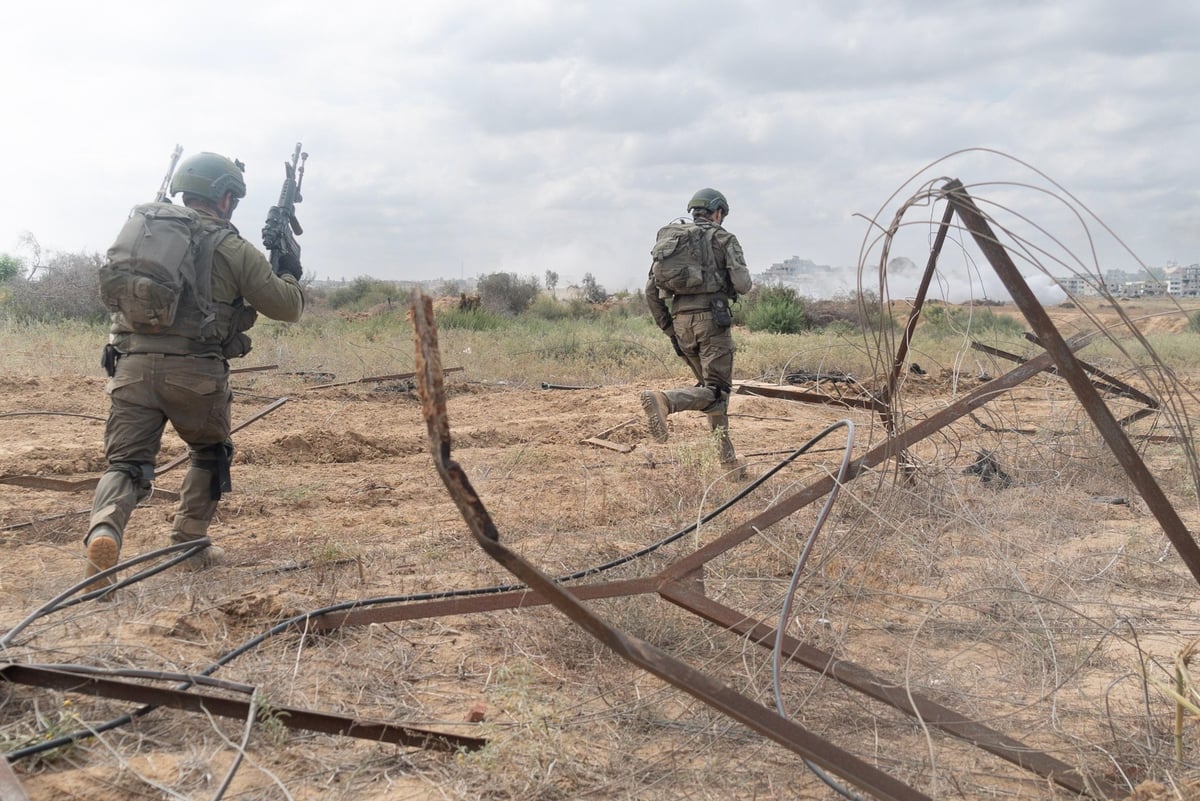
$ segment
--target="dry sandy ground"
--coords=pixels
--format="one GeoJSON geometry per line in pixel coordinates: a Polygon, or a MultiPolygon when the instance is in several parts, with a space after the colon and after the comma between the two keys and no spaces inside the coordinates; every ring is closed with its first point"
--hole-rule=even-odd
{"type": "MultiPolygon", "coordinates": [[[[1146,799],[1186,797],[1193,756],[1172,765],[1171,706],[1135,675],[1144,668],[1160,680],[1197,629],[1195,583],[1057,378],[1042,375],[914,451],[916,483],[903,484],[890,469],[870,474],[843,496],[807,566],[790,633],[981,719],[1003,732],[1146,799]],[[962,472],[982,447],[996,452],[1015,482],[1002,487],[962,472]]],[[[796,757],[616,658],[553,611],[541,608],[377,624],[317,637],[286,633],[263,640],[213,675],[254,685],[272,703],[489,738],[483,753],[457,756],[284,729],[269,718],[257,726],[225,798],[835,798],[796,757]],[[464,722],[482,707],[483,722],[464,722]]],[[[405,380],[323,388],[271,371],[235,375],[235,421],[246,420],[282,396],[288,401],[237,433],[233,487],[210,534],[227,552],[227,563],[200,573],[171,569],[119,591],[115,600],[71,606],[40,617],[7,644],[6,660],[198,673],[291,616],[347,601],[508,584],[514,579],[478,550],[432,467],[417,396],[405,380]]],[[[694,522],[829,424],[844,417],[857,422],[856,456],[882,436],[866,415],[828,406],[737,395],[732,404],[734,437],[748,469],[741,480],[716,464],[701,415],[677,415],[669,444],[652,443],[641,420],[636,385],[577,391],[487,385],[457,372],[446,376],[454,449],[508,544],[553,576],[630,554],[694,522]],[[599,434],[615,448],[584,443],[599,434]]],[[[135,723],[14,766],[31,799],[212,798],[234,759],[244,722],[160,709],[135,723]]],[[[782,677],[790,713],[813,730],[936,798],[1070,798],[1071,793],[794,666],[782,677]]],[[[96,376],[26,377],[0,376],[0,474],[87,480],[103,471],[104,382],[96,376]]],[[[80,578],[89,493],[0,485],[5,557],[0,564],[0,631],[9,629],[80,578]]],[[[769,654],[651,597],[594,603],[595,610],[772,707],[769,654]]],[[[817,512],[806,509],[708,567],[707,592],[771,624],[817,512]]],[[[0,734],[6,751],[130,711],[128,704],[7,684],[0,707],[0,734]]],[[[610,574],[611,578],[649,574],[837,468],[846,436],[838,434],[694,534],[610,574]]],[[[904,397],[911,423],[976,386],[969,377],[909,376],[904,397]]],[[[166,546],[172,503],[153,499],[136,511],[126,538],[126,558],[166,546]]],[[[1177,445],[1144,449],[1188,520],[1196,515],[1177,445]]],[[[185,452],[168,431],[162,464],[185,452]]],[[[183,472],[163,473],[158,486],[171,491],[183,472]]]]}

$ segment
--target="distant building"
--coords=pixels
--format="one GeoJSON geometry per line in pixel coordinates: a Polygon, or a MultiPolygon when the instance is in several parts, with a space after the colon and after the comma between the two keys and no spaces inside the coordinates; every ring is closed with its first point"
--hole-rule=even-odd
{"type": "Polygon", "coordinates": [[[1200,297],[1200,264],[1192,264],[1187,266],[1176,266],[1167,269],[1165,279],[1168,285],[1168,294],[1181,297],[1200,297]]]}
{"type": "Polygon", "coordinates": [[[1071,295],[1082,297],[1094,296],[1103,291],[1117,298],[1132,298],[1161,296],[1200,297],[1200,264],[1194,264],[1186,267],[1170,266],[1166,268],[1153,268],[1133,274],[1113,269],[1107,270],[1102,279],[1072,275],[1053,279],[1071,295]]]}
{"type": "Polygon", "coordinates": [[[1122,285],[1120,295],[1124,297],[1135,298],[1144,297],[1163,296],[1167,294],[1168,283],[1154,279],[1127,281],[1122,285]]]}
{"type": "Polygon", "coordinates": [[[1095,296],[1099,294],[1095,278],[1087,278],[1076,275],[1070,275],[1062,277],[1056,277],[1052,279],[1066,292],[1072,297],[1086,297],[1095,296]]]}
{"type": "Polygon", "coordinates": [[[800,296],[814,298],[828,298],[853,290],[855,278],[850,270],[817,264],[809,260],[794,256],[784,261],[773,264],[766,270],[751,277],[757,286],[779,286],[791,288],[800,296]]]}

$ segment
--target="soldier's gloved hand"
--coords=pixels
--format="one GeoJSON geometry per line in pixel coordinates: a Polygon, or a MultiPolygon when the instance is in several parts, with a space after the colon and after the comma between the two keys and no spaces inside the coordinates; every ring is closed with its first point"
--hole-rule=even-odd
{"type": "Polygon", "coordinates": [[[281,277],[285,274],[289,274],[296,278],[297,282],[301,279],[303,272],[299,256],[293,253],[289,253],[280,255],[277,261],[277,272],[281,277]]]}
{"type": "Polygon", "coordinates": [[[670,337],[670,341],[677,356],[684,357],[686,356],[680,345],[677,336],[672,334],[670,337]]]}
{"type": "Polygon", "coordinates": [[[267,220],[262,230],[263,247],[268,250],[274,250],[279,246],[284,229],[288,224],[284,217],[284,211],[279,206],[273,206],[268,210],[267,220]]]}

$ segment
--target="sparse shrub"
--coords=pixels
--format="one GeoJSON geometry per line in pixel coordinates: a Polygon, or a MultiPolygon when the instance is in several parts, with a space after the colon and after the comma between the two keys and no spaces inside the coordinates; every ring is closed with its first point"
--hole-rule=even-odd
{"type": "Polygon", "coordinates": [[[568,304],[570,319],[581,319],[585,320],[595,318],[597,309],[582,298],[574,298],[568,304]]]}
{"type": "Polygon", "coordinates": [[[589,272],[584,275],[582,282],[582,296],[584,301],[593,304],[597,304],[602,303],[607,300],[608,296],[607,290],[599,284],[593,274],[589,272]]]}
{"type": "Polygon", "coordinates": [[[65,320],[76,320],[88,322],[101,322],[108,319],[108,311],[99,298],[98,270],[104,260],[100,253],[57,253],[51,256],[37,280],[29,281],[13,280],[6,285],[7,293],[3,306],[4,313],[19,322],[51,322],[65,320]]]}
{"type": "Polygon", "coordinates": [[[522,279],[511,273],[493,273],[480,278],[477,283],[478,292],[485,310],[495,313],[516,315],[524,312],[538,295],[539,289],[537,277],[522,279]]]}
{"type": "Polygon", "coordinates": [[[376,306],[383,305],[394,307],[400,307],[407,304],[410,293],[397,287],[395,283],[372,278],[363,275],[354,279],[349,286],[334,290],[329,297],[330,308],[352,311],[359,311],[376,306]]]}
{"type": "Polygon", "coordinates": [[[840,333],[845,335],[864,330],[879,330],[884,327],[897,327],[896,321],[891,318],[890,311],[884,309],[875,293],[869,291],[853,292],[827,299],[806,299],[805,308],[811,329],[840,333]]]}
{"type": "Polygon", "coordinates": [[[560,302],[549,295],[542,294],[537,297],[527,310],[528,314],[536,318],[547,320],[559,320],[573,317],[573,309],[569,304],[560,302]]]}

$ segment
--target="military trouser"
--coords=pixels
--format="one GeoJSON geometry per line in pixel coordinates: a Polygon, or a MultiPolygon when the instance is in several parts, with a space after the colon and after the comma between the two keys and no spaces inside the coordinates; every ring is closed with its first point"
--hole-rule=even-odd
{"type": "Polygon", "coordinates": [[[665,391],[670,413],[693,410],[707,413],[711,431],[716,433],[722,463],[732,462],[736,457],[728,435],[727,404],[732,385],[733,357],[736,350],[730,329],[716,325],[711,310],[677,312],[673,319],[674,330],[683,358],[691,368],[698,381],[697,386],[665,391]]]}
{"type": "Polygon", "coordinates": [[[150,492],[153,472],[167,421],[188,446],[191,463],[183,481],[171,536],[175,542],[205,537],[222,489],[228,490],[232,396],[228,384],[228,364],[220,358],[151,354],[127,354],[120,357],[108,385],[111,404],[105,431],[105,454],[109,467],[96,488],[89,530],[103,523],[123,533],[133,510],[150,492]]]}

